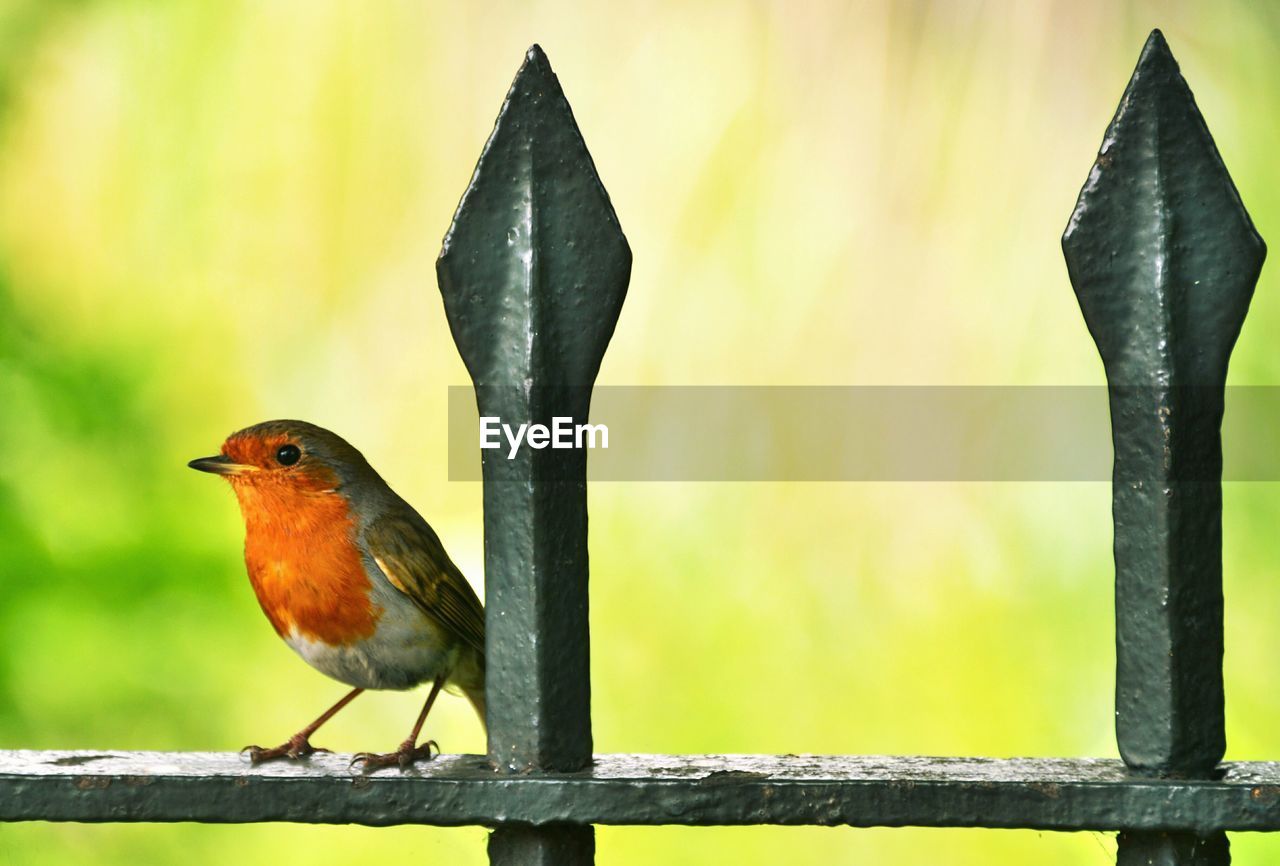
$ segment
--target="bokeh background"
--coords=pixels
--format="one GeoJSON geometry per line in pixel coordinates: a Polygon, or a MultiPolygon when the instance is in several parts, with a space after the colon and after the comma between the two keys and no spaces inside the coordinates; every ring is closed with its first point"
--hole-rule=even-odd
{"type": "MultiPolygon", "coordinates": [[[[1261,234],[1280,239],[1280,10],[1259,2],[777,2],[511,3],[0,0],[0,746],[227,750],[282,739],[342,693],[277,642],[243,577],[239,515],[223,484],[184,468],[234,429],[268,417],[302,417],[343,432],[432,521],[467,574],[482,585],[481,487],[446,477],[447,385],[469,382],[447,332],[432,266],[439,244],[525,47],[541,42],[557,70],[636,255],[631,291],[600,379],[608,384],[1101,384],[1103,372],[1065,276],[1058,240],[1147,32],[1163,28],[1261,234]]],[[[591,489],[593,672],[596,743],[599,751],[1114,755],[1109,487],[1105,484],[600,484],[591,489]]],[[[483,863],[484,829],[30,825],[0,826],[0,864],[483,863]]],[[[599,863],[1100,864],[1114,862],[1110,836],[1000,831],[601,828],[599,863]]],[[[1280,758],[1275,484],[1226,486],[1228,758],[1280,758]]],[[[419,694],[364,696],[329,726],[320,744],[346,751],[392,747],[413,719],[419,694]]],[[[1230,371],[1233,384],[1277,384],[1280,277],[1266,268],[1230,371]]],[[[483,751],[483,737],[464,701],[443,701],[432,733],[451,751],[483,751]]],[[[1280,839],[1234,835],[1238,863],[1280,858],[1280,839]]],[[[1272,431],[1257,430],[1252,447],[1275,448],[1272,431]]]]}

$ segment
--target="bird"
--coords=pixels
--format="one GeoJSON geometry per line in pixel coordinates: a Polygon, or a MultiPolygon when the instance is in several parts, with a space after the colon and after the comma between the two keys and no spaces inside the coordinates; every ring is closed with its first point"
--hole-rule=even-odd
{"type": "Polygon", "coordinates": [[[284,743],[275,747],[247,746],[242,752],[253,764],[280,759],[300,760],[320,751],[309,742],[317,730],[365,690],[406,690],[430,681],[430,691],[408,738],[392,753],[357,753],[350,766],[368,772],[397,764],[402,770],[440,751],[434,739],[418,743],[424,723],[442,687],[461,692],[485,721],[485,634],[483,605],[426,520],[388,485],[355,447],[333,432],[302,420],[269,420],[227,436],[218,455],[189,461],[190,468],[224,477],[236,495],[245,526],[244,554],[249,580],[262,609],[278,635],[313,668],[352,688],[342,699],[284,743]]]}

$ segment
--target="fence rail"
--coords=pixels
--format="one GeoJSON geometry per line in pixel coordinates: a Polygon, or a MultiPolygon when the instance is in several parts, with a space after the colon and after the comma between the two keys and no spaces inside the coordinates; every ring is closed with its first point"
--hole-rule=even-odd
{"type": "MultiPolygon", "coordinates": [[[[591,755],[585,452],[525,449],[515,461],[484,451],[489,755],[443,757],[415,771],[352,777],[347,757],[319,755],[302,764],[249,767],[233,754],[0,752],[0,820],[255,822],[476,825],[494,826],[488,853],[493,864],[588,864],[594,860],[593,824],[792,824],[1118,830],[1120,864],[1229,864],[1226,830],[1280,830],[1280,763],[1219,763],[1223,755],[1221,497],[1223,391],[1227,364],[1266,254],[1164,39],[1157,31],[1149,38],[1062,240],[1072,283],[1107,370],[1113,426],[1117,642],[1117,734],[1123,760],[629,755],[591,755]]],[[[480,411],[512,423],[548,423],[552,415],[587,420],[591,389],[625,297],[631,252],[556,78],[536,45],[517,76],[447,236],[437,269],[450,327],[474,383],[480,411]]]]}
{"type": "Polygon", "coordinates": [[[250,768],[237,756],[224,753],[105,752],[9,752],[0,758],[0,820],[247,822],[461,825],[757,825],[988,827],[1051,830],[1132,830],[1206,833],[1217,830],[1280,830],[1280,763],[1228,763],[1217,780],[1177,780],[1133,776],[1118,759],[1011,759],[833,756],[598,755],[589,769],[571,773],[497,774],[485,755],[445,755],[411,772],[352,777],[348,756],[316,755],[306,765],[268,764],[250,768]]]}

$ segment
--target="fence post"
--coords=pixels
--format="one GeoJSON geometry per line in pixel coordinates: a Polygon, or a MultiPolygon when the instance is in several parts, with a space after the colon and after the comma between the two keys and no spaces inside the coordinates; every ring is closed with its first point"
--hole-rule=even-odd
{"type": "MultiPolygon", "coordinates": [[[[436,269],[452,334],[475,385],[480,414],[511,425],[552,422],[558,417],[586,424],[592,387],[623,302],[631,268],[631,252],[557,80],[541,48],[533,46],[517,74],[444,241],[436,269]]],[[[525,447],[509,460],[506,449],[481,451],[484,484],[488,732],[490,759],[499,772],[574,771],[588,766],[592,755],[589,664],[586,457],[584,450],[525,447]]],[[[593,861],[592,827],[498,828],[490,844],[491,863],[584,865],[593,861]]]]}
{"type": "MultiPolygon", "coordinates": [[[[1190,778],[1210,776],[1224,753],[1221,442],[1225,379],[1229,357],[1245,316],[1265,252],[1163,36],[1157,30],[1149,37],[1064,234],[1063,247],[1070,276],[1087,324],[1102,356],[1108,381],[1114,445],[1113,499],[1117,650],[1116,729],[1122,758],[1133,773],[1190,778]]],[[[1228,864],[1227,838],[1221,831],[1203,839],[1185,834],[1121,832],[1119,843],[1120,864],[1228,864]]]]}

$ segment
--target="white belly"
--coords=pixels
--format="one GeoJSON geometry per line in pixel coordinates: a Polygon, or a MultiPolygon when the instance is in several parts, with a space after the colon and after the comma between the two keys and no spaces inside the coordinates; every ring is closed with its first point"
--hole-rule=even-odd
{"type": "Polygon", "coordinates": [[[403,690],[452,672],[457,663],[459,649],[454,643],[445,639],[438,626],[407,599],[384,598],[376,600],[383,603],[383,612],[374,634],[368,638],[346,645],[333,645],[298,634],[295,628],[285,640],[302,658],[319,671],[341,682],[358,688],[403,690]]]}

